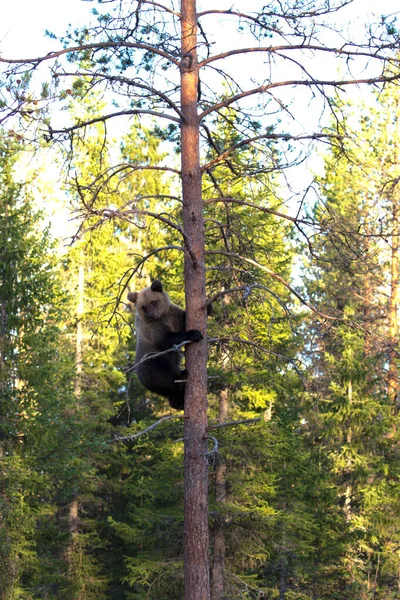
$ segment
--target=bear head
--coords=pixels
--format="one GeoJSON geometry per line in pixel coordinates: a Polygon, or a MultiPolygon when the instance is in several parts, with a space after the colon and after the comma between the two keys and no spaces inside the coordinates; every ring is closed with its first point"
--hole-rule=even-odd
{"type": "Polygon", "coordinates": [[[170,306],[170,301],[168,295],[163,290],[162,284],[158,279],[152,282],[150,287],[145,288],[139,292],[128,292],[128,298],[136,307],[137,314],[146,321],[154,321],[160,319],[168,313],[170,306]]]}

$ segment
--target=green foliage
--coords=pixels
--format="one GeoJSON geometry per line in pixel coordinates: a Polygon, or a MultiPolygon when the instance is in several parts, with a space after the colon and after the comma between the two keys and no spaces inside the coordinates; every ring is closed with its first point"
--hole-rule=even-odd
{"type": "Polygon", "coordinates": [[[313,439],[321,444],[342,515],[342,531],[336,560],[341,566],[332,581],[331,593],[338,594],[337,588],[344,585],[349,598],[390,597],[396,569],[384,550],[386,535],[398,511],[391,503],[387,510],[381,510],[392,495],[393,459],[393,410],[388,401],[385,372],[387,359],[385,344],[387,310],[382,292],[385,279],[385,257],[379,238],[370,231],[373,215],[385,210],[387,199],[381,196],[382,182],[393,167],[381,159],[391,151],[386,147],[387,137],[392,128],[394,98],[386,97],[377,113],[364,110],[358,116],[352,113],[351,107],[343,106],[348,127],[355,127],[356,143],[348,138],[345,154],[333,150],[327,155],[325,175],[321,180],[324,196],[314,211],[321,226],[321,233],[315,240],[314,252],[320,259],[318,268],[311,271],[307,291],[318,309],[338,319],[327,326],[317,317],[310,318],[307,332],[309,356],[315,375],[309,409],[304,412],[313,439]]]}
{"type": "Polygon", "coordinates": [[[25,597],[24,586],[21,580],[21,576],[35,572],[39,567],[35,541],[36,510],[32,506],[32,500],[40,491],[40,480],[33,471],[29,471],[19,456],[3,456],[1,461],[0,484],[0,512],[2,516],[0,527],[0,558],[2,566],[0,577],[0,585],[1,597],[7,600],[25,597]]]}
{"type": "MultiPolygon", "coordinates": [[[[212,166],[204,177],[208,295],[215,298],[209,322],[209,381],[210,449],[216,439],[219,451],[209,453],[211,558],[216,552],[215,540],[224,539],[225,595],[233,600],[262,598],[293,600],[384,600],[397,597],[400,505],[397,418],[387,398],[384,287],[387,281],[382,241],[369,234],[371,217],[389,208],[389,197],[379,197],[380,176],[373,170],[377,159],[386,152],[385,175],[395,176],[388,157],[393,146],[381,112],[361,116],[357,145],[346,141],[346,154],[334,148],[326,157],[326,174],[320,181],[323,193],[313,213],[320,229],[311,242],[318,264],[307,265],[306,294],[321,314],[301,313],[289,291],[295,241],[289,228],[273,213],[281,211],[273,174],[277,151],[273,143],[264,141],[265,168],[258,173],[258,149],[238,147],[227,162],[212,166]],[[219,420],[240,421],[225,428],[219,420]]],[[[173,301],[183,306],[180,202],[172,195],[167,178],[141,168],[159,164],[164,157],[150,132],[136,123],[123,139],[120,150],[121,170],[111,174],[108,152],[118,152],[114,143],[104,144],[104,123],[93,123],[80,138],[74,138],[73,158],[76,177],[67,190],[73,205],[83,207],[79,241],[61,256],[56,254],[24,184],[15,181],[14,168],[20,148],[12,142],[0,141],[0,233],[2,244],[0,302],[2,310],[0,400],[0,591],[5,600],[48,598],[71,600],[177,600],[183,596],[183,468],[182,419],[171,420],[125,444],[115,442],[112,434],[138,434],[166,412],[165,402],[142,389],[129,367],[133,358],[135,338],[131,314],[125,310],[126,287],[141,288],[152,278],[161,277],[173,301]],[[78,345],[83,357],[77,366],[78,345]],[[82,298],[79,279],[84,274],[82,298]],[[78,323],[84,335],[79,343],[78,323]]],[[[77,79],[71,89],[73,122],[99,115],[99,100],[87,101],[91,81],[77,79]]],[[[219,153],[237,143],[238,112],[226,109],[214,124],[219,153]]],[[[124,67],[131,64],[132,52],[127,50],[118,59],[124,67]]],[[[175,141],[176,126],[161,134],[157,137],[175,141]]],[[[247,124],[256,135],[261,125],[253,118],[247,124]]],[[[394,98],[388,98],[386,121],[393,111],[394,98]]],[[[159,35],[155,27],[142,32],[143,37],[159,35]]],[[[207,158],[211,162],[218,151],[214,148],[207,158]]]]}
{"type": "Polygon", "coordinates": [[[61,477],[69,457],[59,452],[68,426],[75,419],[71,390],[71,363],[62,352],[60,320],[65,301],[56,272],[53,251],[47,231],[43,229],[40,215],[33,209],[26,185],[15,183],[13,169],[21,149],[8,141],[1,144],[2,174],[0,184],[0,211],[3,257],[0,276],[0,301],[2,314],[0,399],[1,411],[0,435],[1,475],[0,500],[3,518],[1,526],[2,550],[4,554],[2,590],[5,598],[33,597],[35,586],[41,579],[41,532],[38,527],[42,513],[52,502],[55,471],[61,477]],[[57,453],[61,456],[56,468],[52,461],[57,453]]]}

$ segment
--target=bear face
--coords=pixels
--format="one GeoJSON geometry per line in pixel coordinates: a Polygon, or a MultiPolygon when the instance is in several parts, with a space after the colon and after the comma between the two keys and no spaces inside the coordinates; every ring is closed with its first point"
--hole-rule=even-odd
{"type": "Polygon", "coordinates": [[[161,282],[159,280],[155,280],[150,287],[144,289],[139,292],[130,292],[128,295],[128,299],[135,304],[137,313],[142,320],[150,322],[164,318],[168,314],[171,304],[168,295],[163,290],[161,282]]]}

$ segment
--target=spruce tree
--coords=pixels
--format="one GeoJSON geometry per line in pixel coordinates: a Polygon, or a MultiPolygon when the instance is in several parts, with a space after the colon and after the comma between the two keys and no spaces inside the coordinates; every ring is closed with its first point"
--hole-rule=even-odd
{"type": "Polygon", "coordinates": [[[378,216],[392,211],[395,204],[394,196],[388,197],[387,190],[393,175],[393,150],[387,142],[390,135],[394,145],[393,127],[398,115],[392,111],[392,97],[389,91],[374,100],[360,112],[344,105],[348,128],[353,127],[354,139],[346,142],[344,153],[333,150],[325,157],[325,174],[321,181],[323,195],[314,212],[322,232],[313,241],[313,253],[318,262],[308,281],[308,291],[312,304],[321,312],[311,316],[308,332],[308,350],[313,372],[309,410],[306,419],[315,441],[323,444],[343,521],[343,531],[338,559],[343,567],[335,585],[344,586],[348,598],[370,597],[381,598],[391,597],[396,568],[387,546],[397,543],[392,524],[399,516],[393,504],[393,478],[397,472],[393,428],[393,392],[398,377],[394,367],[393,319],[394,301],[393,278],[386,266],[394,263],[397,232],[391,216],[380,223],[378,216]],[[385,300],[384,285],[391,290],[389,303],[385,300]],[[386,252],[386,241],[392,251],[386,252]]]}

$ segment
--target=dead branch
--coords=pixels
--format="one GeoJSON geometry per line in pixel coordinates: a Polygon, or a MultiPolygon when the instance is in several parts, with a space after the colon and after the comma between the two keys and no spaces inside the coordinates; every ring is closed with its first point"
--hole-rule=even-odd
{"type": "Polygon", "coordinates": [[[181,226],[174,222],[169,218],[160,213],[134,208],[128,211],[105,208],[101,210],[97,210],[89,207],[83,202],[87,211],[90,216],[95,216],[99,217],[99,221],[84,229],[80,228],[80,235],[83,235],[87,232],[97,228],[105,221],[117,218],[132,223],[130,216],[132,215],[141,216],[148,216],[157,220],[165,224],[179,232],[183,239],[185,248],[192,259],[194,266],[197,262],[196,257],[191,247],[190,247],[188,238],[181,226]]]}
{"type": "Polygon", "coordinates": [[[137,370],[137,368],[146,362],[167,354],[172,352],[176,352],[180,353],[181,348],[188,344],[193,343],[190,339],[186,341],[184,341],[177,345],[174,345],[166,350],[158,352],[149,353],[144,356],[139,362],[130,367],[125,370],[125,374],[126,373],[137,370]]]}
{"type": "Polygon", "coordinates": [[[238,286],[231,288],[222,290],[216,293],[208,299],[206,303],[206,307],[211,306],[217,299],[226,295],[233,294],[237,292],[244,292],[246,299],[250,294],[252,289],[260,289],[272,295],[283,308],[287,314],[288,311],[283,301],[279,297],[278,295],[273,292],[265,286],[260,284],[247,284],[249,285],[238,286]]]}
{"type": "MultiPolygon", "coordinates": [[[[168,167],[161,166],[141,165],[121,164],[116,166],[110,167],[104,171],[90,184],[85,186],[81,186],[77,177],[74,178],[76,187],[85,210],[90,214],[96,214],[96,210],[92,207],[100,194],[113,178],[125,171],[143,171],[148,170],[152,171],[171,172],[176,174],[180,174],[179,170],[168,167]],[[90,190],[90,206],[85,197],[84,190],[90,190]],[[92,188],[96,185],[95,189],[92,188]]],[[[108,217],[113,215],[110,213],[116,212],[107,208],[97,212],[98,216],[101,214],[103,218],[107,216],[104,211],[108,212],[108,217]]],[[[81,226],[78,233],[81,234],[82,226],[81,226]]],[[[78,237],[75,234],[75,239],[78,237]]],[[[84,217],[85,213],[81,216],[84,217]]]]}
{"type": "Polygon", "coordinates": [[[159,8],[167,13],[168,13],[179,18],[181,17],[181,13],[177,12],[166,6],[160,3],[156,2],[152,0],[141,0],[141,3],[150,5],[151,7],[155,7],[159,8]]]}
{"type": "MultiPolygon", "coordinates": [[[[153,430],[164,422],[174,419],[183,419],[185,414],[170,414],[159,419],[144,430],[128,436],[113,435],[113,440],[119,442],[130,442],[148,433],[153,430]]],[[[226,427],[261,422],[263,418],[259,417],[257,418],[247,419],[209,425],[209,429],[218,429],[226,427]]],[[[213,449],[206,454],[208,456],[215,454],[218,450],[218,440],[213,436],[206,436],[213,441],[213,449]]],[[[183,438],[179,438],[176,442],[183,441],[183,438]]]]}
{"type": "Polygon", "coordinates": [[[290,363],[300,378],[304,380],[304,376],[303,375],[296,364],[296,362],[291,358],[275,352],[257,343],[243,338],[237,337],[225,337],[211,338],[207,338],[207,344],[226,342],[231,342],[250,346],[261,352],[266,353],[290,363]]]}
{"type": "Polygon", "coordinates": [[[270,208],[265,207],[246,201],[230,197],[222,197],[218,198],[213,198],[204,200],[205,205],[218,202],[225,203],[232,203],[253,208],[261,212],[271,214],[280,218],[285,219],[297,224],[298,223],[314,227],[318,224],[313,221],[304,220],[297,217],[292,217],[284,213],[281,213],[270,208]]]}
{"type": "Polygon", "coordinates": [[[209,425],[209,429],[219,429],[227,427],[240,425],[254,423],[263,421],[261,417],[256,417],[258,418],[253,418],[235,421],[221,423],[211,424],[209,425]]]}
{"type": "Polygon", "coordinates": [[[310,140],[341,139],[343,136],[336,134],[315,133],[306,135],[292,135],[285,133],[268,133],[260,135],[251,138],[247,138],[233,145],[224,152],[201,167],[203,172],[209,169],[213,166],[224,160],[236,150],[245,146],[250,145],[257,141],[264,140],[274,140],[293,141],[310,140]]]}
{"type": "MultiPolygon", "coordinates": [[[[126,171],[134,172],[139,171],[154,171],[169,172],[175,174],[180,175],[180,170],[171,167],[159,165],[135,165],[126,163],[122,163],[110,167],[103,171],[90,185],[90,187],[94,186],[98,182],[99,182],[92,195],[92,203],[96,200],[98,196],[104,188],[112,179],[114,177],[126,171]]],[[[85,188],[81,187],[81,189],[90,189],[87,185],[85,188]]]]}
{"type": "Polygon", "coordinates": [[[4,58],[0,56],[0,63],[17,64],[30,64],[37,66],[46,61],[53,60],[63,55],[78,52],[83,52],[87,50],[98,50],[111,49],[128,48],[144,50],[153,54],[159,55],[178,67],[179,67],[179,61],[170,54],[151,45],[138,42],[129,42],[121,40],[114,42],[101,42],[89,44],[85,44],[64,48],[57,51],[48,52],[48,54],[33,58],[10,59],[4,58]]]}
{"type": "Polygon", "coordinates": [[[208,255],[216,254],[234,258],[248,263],[264,271],[278,281],[292,293],[301,303],[323,319],[334,321],[343,321],[344,319],[340,317],[335,317],[322,313],[310,304],[288,283],[280,276],[264,265],[252,259],[234,253],[230,253],[220,250],[209,250],[205,253],[208,255]]]}
{"type": "Polygon", "coordinates": [[[157,421],[145,429],[135,434],[127,436],[122,436],[114,435],[113,439],[119,442],[123,442],[132,441],[147,433],[151,431],[157,427],[162,423],[169,420],[180,418],[180,419],[184,418],[184,414],[170,414],[172,415],[167,415],[161,418],[157,421]]]}
{"type": "Polygon", "coordinates": [[[292,12],[294,14],[287,13],[283,14],[275,11],[267,11],[263,9],[262,12],[254,16],[248,13],[244,13],[231,9],[224,10],[212,9],[204,11],[198,13],[198,18],[209,15],[220,14],[250,21],[257,25],[263,26],[263,22],[259,19],[261,17],[282,18],[286,21],[304,19],[308,19],[311,17],[321,16],[337,12],[342,8],[349,4],[354,0],[344,0],[337,5],[332,7],[328,6],[322,9],[308,10],[304,9],[299,13],[292,12]]]}
{"type": "Polygon", "coordinates": [[[182,112],[177,104],[171,100],[170,96],[155,87],[141,81],[143,80],[133,79],[119,75],[109,75],[106,73],[100,73],[76,72],[70,73],[63,71],[62,76],[79,77],[85,78],[90,77],[91,81],[94,81],[93,85],[95,85],[97,81],[101,82],[105,80],[113,84],[117,83],[120,84],[124,84],[132,88],[137,88],[148,92],[158,97],[162,100],[173,110],[178,114],[180,120],[183,118],[182,112]]]}
{"type": "MultiPolygon", "coordinates": [[[[338,48],[327,47],[319,45],[307,44],[303,43],[299,44],[275,46],[239,48],[214,55],[199,62],[199,69],[213,62],[240,54],[259,53],[257,52],[272,54],[287,51],[305,51],[330,53],[349,58],[355,58],[359,57],[383,61],[387,60],[387,57],[370,50],[354,50],[346,49],[345,46],[338,48]]],[[[355,44],[351,44],[352,47],[363,48],[363,46],[358,46],[355,44]]],[[[333,83],[326,82],[326,86],[333,83]]],[[[396,80],[400,77],[398,74],[396,80]]],[[[384,49],[383,45],[380,49],[384,49]]]]}
{"type": "Polygon", "coordinates": [[[133,110],[124,110],[94,118],[86,121],[79,122],[72,126],[61,129],[53,129],[49,124],[48,127],[50,138],[55,134],[66,134],[91,125],[102,122],[104,123],[108,120],[120,116],[131,116],[145,114],[151,115],[160,118],[164,118],[175,122],[180,123],[180,118],[164,114],[157,111],[140,109],[135,109],[133,110]]]}
{"type": "Polygon", "coordinates": [[[281,87],[292,86],[320,87],[327,86],[337,88],[350,85],[365,84],[389,83],[400,79],[400,74],[391,76],[385,75],[369,78],[334,80],[288,80],[271,83],[254,88],[240,93],[230,97],[225,100],[211,106],[202,112],[198,117],[201,121],[205,116],[222,108],[226,108],[239,100],[256,94],[260,94],[268,92],[272,89],[281,87]]]}

